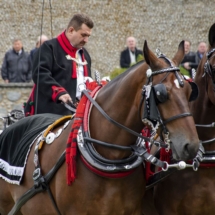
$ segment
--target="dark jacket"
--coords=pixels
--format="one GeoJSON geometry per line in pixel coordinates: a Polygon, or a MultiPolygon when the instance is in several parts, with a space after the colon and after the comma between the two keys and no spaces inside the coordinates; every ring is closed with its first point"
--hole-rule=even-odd
{"type": "MultiPolygon", "coordinates": [[[[26,115],[31,115],[35,114],[35,109],[37,114],[44,113],[51,113],[63,115],[68,115],[72,113],[69,110],[65,108],[63,104],[59,104],[58,98],[62,95],[68,93],[71,97],[74,102],[76,98],[76,89],[77,79],[72,77],[72,65],[73,65],[72,61],[66,58],[67,53],[63,50],[56,38],[45,42],[44,42],[39,49],[35,52],[33,62],[33,80],[35,84],[29,99],[24,109],[26,115]]],[[[87,62],[88,76],[91,76],[91,60],[90,56],[87,51],[83,48],[84,55],[87,62]]]]}
{"type": "Polygon", "coordinates": [[[33,65],[33,57],[35,53],[38,49],[36,46],[35,48],[33,48],[30,52],[30,59],[33,65]]]}
{"type": "Polygon", "coordinates": [[[188,65],[192,68],[190,70],[186,70],[189,72],[191,78],[192,76],[192,71],[193,67],[195,70],[197,66],[196,65],[196,56],[195,52],[190,52],[187,54],[185,54],[184,58],[181,63],[181,66],[184,67],[184,66],[183,64],[187,62],[190,64],[188,65]]]}
{"type": "MultiPolygon", "coordinates": [[[[127,48],[121,52],[120,57],[120,67],[123,68],[129,68],[131,65],[130,66],[131,62],[129,51],[129,49],[127,48]]],[[[143,52],[140,50],[136,48],[135,49],[135,54],[136,60],[137,62],[137,57],[139,54],[143,55],[143,52]]]]}
{"type": "Polygon", "coordinates": [[[11,83],[30,82],[32,78],[31,68],[31,64],[30,59],[28,53],[25,52],[23,48],[21,54],[17,54],[13,49],[6,52],[3,62],[1,70],[1,73],[3,80],[9,80],[10,84],[11,83]]]}
{"type": "Polygon", "coordinates": [[[201,54],[197,51],[195,54],[195,63],[193,63],[192,62],[191,67],[197,69],[198,66],[204,54],[201,54]]]}

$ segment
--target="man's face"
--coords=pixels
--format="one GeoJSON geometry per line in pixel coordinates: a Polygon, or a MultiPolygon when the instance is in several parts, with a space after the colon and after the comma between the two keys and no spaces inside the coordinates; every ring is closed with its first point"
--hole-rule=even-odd
{"type": "Polygon", "coordinates": [[[130,36],[127,40],[127,45],[129,49],[133,51],[135,49],[136,43],[135,38],[131,37],[130,36]]]}
{"type": "Polygon", "coordinates": [[[22,42],[20,41],[15,41],[13,44],[13,49],[17,52],[19,52],[22,48],[22,42]]]}
{"type": "Polygon", "coordinates": [[[207,51],[207,47],[206,43],[203,43],[203,42],[199,44],[198,49],[199,53],[203,54],[207,51]]]}
{"type": "Polygon", "coordinates": [[[189,53],[190,49],[190,43],[187,41],[185,41],[184,44],[185,54],[189,53]]]}
{"type": "Polygon", "coordinates": [[[73,27],[70,27],[68,31],[68,38],[72,45],[77,48],[79,49],[83,47],[88,41],[89,38],[91,34],[92,29],[89,28],[86,24],[82,24],[81,28],[80,29],[76,31],[73,27]]]}

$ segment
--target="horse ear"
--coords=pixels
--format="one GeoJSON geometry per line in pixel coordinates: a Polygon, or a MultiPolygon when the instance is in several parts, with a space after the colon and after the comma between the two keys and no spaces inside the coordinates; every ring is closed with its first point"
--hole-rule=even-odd
{"type": "Polygon", "coordinates": [[[152,69],[156,69],[158,67],[157,62],[158,64],[157,56],[148,48],[147,41],[145,40],[143,48],[143,52],[144,58],[146,62],[151,68],[152,69]]]}
{"type": "Polygon", "coordinates": [[[181,41],[178,47],[178,50],[174,57],[173,57],[172,61],[178,66],[181,62],[183,59],[185,54],[184,47],[184,41],[185,40],[181,41]]]}
{"type": "Polygon", "coordinates": [[[208,38],[209,43],[212,48],[215,44],[215,22],[210,28],[208,38]]]}

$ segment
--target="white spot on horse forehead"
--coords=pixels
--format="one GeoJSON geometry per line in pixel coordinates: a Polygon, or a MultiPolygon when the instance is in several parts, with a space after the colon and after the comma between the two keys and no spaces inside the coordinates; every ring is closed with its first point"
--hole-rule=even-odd
{"type": "Polygon", "coordinates": [[[178,79],[175,79],[174,82],[177,88],[180,88],[178,79]]]}

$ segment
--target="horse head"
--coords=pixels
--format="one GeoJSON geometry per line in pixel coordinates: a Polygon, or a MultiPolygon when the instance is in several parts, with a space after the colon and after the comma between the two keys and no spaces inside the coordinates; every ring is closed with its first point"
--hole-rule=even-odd
{"type": "Polygon", "coordinates": [[[207,79],[206,81],[208,85],[207,88],[207,93],[210,101],[215,105],[215,22],[210,28],[208,36],[209,46],[208,52],[206,54],[204,59],[206,60],[201,63],[204,65],[204,69],[203,70],[206,76],[206,79],[208,78],[208,82],[207,79]]]}
{"type": "MultiPolygon", "coordinates": [[[[173,156],[176,160],[185,160],[190,159],[196,156],[199,146],[199,140],[196,131],[195,125],[188,106],[189,98],[192,94],[192,90],[190,84],[184,80],[177,67],[184,56],[183,42],[180,43],[178,50],[171,62],[163,53],[158,57],[149,49],[146,41],[143,49],[144,57],[146,62],[140,62],[133,66],[110,82],[99,91],[96,98],[97,103],[100,104],[105,113],[112,119],[139,134],[145,126],[149,126],[153,130],[158,132],[168,148],[172,148],[173,156]]],[[[109,120],[105,119],[99,111],[94,107],[92,107],[90,118],[90,132],[92,137],[102,141],[107,141],[119,145],[130,146],[136,142],[137,137],[130,132],[117,126],[109,120]]],[[[96,145],[95,148],[102,156],[112,160],[125,158],[131,155],[129,151],[110,149],[96,145]]]]}
{"type": "MultiPolygon", "coordinates": [[[[164,55],[160,53],[158,57],[148,48],[147,42],[145,42],[143,50],[144,56],[145,59],[150,68],[147,72],[148,80],[147,86],[151,85],[153,92],[149,95],[156,97],[153,99],[149,98],[145,107],[149,105],[148,110],[144,109],[144,112],[151,121],[156,120],[159,124],[158,132],[164,141],[172,150],[173,158],[176,160],[187,160],[195,157],[199,147],[199,141],[192,115],[190,114],[189,101],[190,100],[196,97],[192,91],[191,83],[190,85],[179,72],[178,66],[184,57],[184,40],[179,45],[178,50],[172,60],[171,60],[164,55]]],[[[147,119],[142,121],[150,124],[147,119]]]]}

